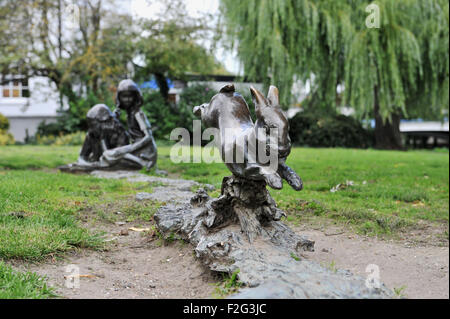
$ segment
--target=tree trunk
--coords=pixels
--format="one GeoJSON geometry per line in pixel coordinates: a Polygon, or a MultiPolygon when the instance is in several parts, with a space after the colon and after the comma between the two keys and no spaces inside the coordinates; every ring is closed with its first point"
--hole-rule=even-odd
{"type": "Polygon", "coordinates": [[[401,113],[392,113],[390,121],[386,120],[384,122],[379,110],[378,90],[375,86],[374,90],[375,96],[374,103],[375,125],[375,148],[379,149],[394,150],[403,150],[401,135],[399,126],[400,126],[401,113]]]}
{"type": "Polygon", "coordinates": [[[160,90],[161,95],[162,95],[167,102],[169,95],[169,88],[168,86],[166,77],[161,73],[155,73],[155,78],[160,90]]]}

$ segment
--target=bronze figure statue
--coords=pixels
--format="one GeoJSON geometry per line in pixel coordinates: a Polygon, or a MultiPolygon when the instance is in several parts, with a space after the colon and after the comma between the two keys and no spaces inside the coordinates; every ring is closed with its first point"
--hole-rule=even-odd
{"type": "Polygon", "coordinates": [[[113,113],[105,104],[100,104],[96,105],[89,110],[87,114],[88,126],[88,131],[77,162],[60,167],[60,170],[69,172],[88,171],[99,169],[115,170],[122,169],[138,169],[145,168],[148,170],[156,165],[157,157],[157,148],[153,136],[150,124],[146,116],[141,109],[143,102],[142,94],[136,83],[129,79],[120,82],[117,90],[116,101],[116,109],[113,113]],[[122,110],[126,112],[128,130],[125,129],[119,120],[119,115],[122,110]]]}
{"type": "Polygon", "coordinates": [[[88,130],[78,160],[79,165],[94,166],[108,166],[108,164],[101,161],[102,155],[105,150],[111,149],[129,144],[130,138],[128,133],[118,119],[105,104],[97,104],[89,110],[87,114],[88,130]]]}
{"type": "Polygon", "coordinates": [[[105,161],[112,163],[119,161],[122,159],[126,159],[144,167],[149,169],[156,165],[157,155],[157,148],[153,136],[150,123],[141,108],[143,101],[142,95],[137,85],[131,79],[127,79],[120,82],[117,90],[116,103],[116,114],[120,114],[121,109],[127,112],[127,119],[128,131],[132,140],[132,144],[127,145],[107,150],[102,155],[105,161]]]}

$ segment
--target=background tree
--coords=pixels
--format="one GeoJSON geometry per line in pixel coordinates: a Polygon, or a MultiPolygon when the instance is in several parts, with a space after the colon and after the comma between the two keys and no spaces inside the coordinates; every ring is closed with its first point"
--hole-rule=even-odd
{"type": "Polygon", "coordinates": [[[199,44],[199,40],[205,37],[205,24],[189,18],[186,13],[186,9],[179,0],[166,1],[167,11],[159,17],[152,19],[134,19],[129,12],[122,10],[123,2],[115,0],[0,0],[0,73],[4,75],[11,74],[20,74],[27,77],[44,76],[58,88],[62,100],[67,100],[70,109],[64,111],[57,124],[41,127],[40,133],[50,130],[52,134],[86,129],[85,113],[93,104],[102,103],[113,105],[114,90],[118,82],[123,78],[132,77],[137,81],[147,81],[154,75],[159,84],[162,95],[167,100],[168,89],[166,77],[181,78],[187,73],[209,73],[221,67],[208,51],[199,44]]]}
{"type": "Polygon", "coordinates": [[[253,0],[236,2],[232,0],[221,0],[221,7],[230,38],[237,46],[238,54],[243,63],[245,75],[254,80],[263,82],[267,85],[274,80],[280,89],[281,99],[286,108],[291,102],[291,89],[294,79],[305,81],[314,78],[312,82],[312,95],[317,103],[325,109],[334,108],[336,97],[336,85],[342,82],[343,76],[345,51],[348,47],[347,43],[352,35],[352,30],[349,20],[349,12],[347,4],[343,1],[324,0],[320,1],[306,0],[291,0],[285,1],[279,0],[263,1],[253,0]]]}
{"type": "Polygon", "coordinates": [[[223,73],[224,69],[215,59],[212,53],[199,43],[210,36],[210,30],[207,21],[211,18],[207,15],[201,18],[194,19],[188,15],[183,1],[177,0],[173,0],[166,3],[166,7],[161,16],[153,19],[145,19],[140,22],[142,30],[145,30],[144,34],[139,40],[137,47],[143,63],[137,67],[136,75],[138,79],[149,80],[149,75],[153,75],[158,84],[162,95],[167,101],[169,88],[167,82],[167,78],[176,79],[185,79],[186,75],[191,74],[210,74],[219,71],[223,73]]]}
{"type": "Polygon", "coordinates": [[[9,11],[6,15],[6,20],[2,25],[2,29],[7,31],[0,37],[5,44],[0,60],[1,74],[19,73],[28,77],[39,76],[46,76],[70,102],[75,102],[82,96],[94,91],[98,97],[103,97],[112,84],[129,73],[126,65],[134,57],[134,49],[132,45],[134,34],[130,28],[131,18],[125,15],[120,15],[107,8],[106,3],[110,9],[113,1],[91,0],[79,0],[75,1],[61,0],[1,0],[1,7],[9,11]]]}
{"type": "Polygon", "coordinates": [[[250,0],[237,3],[232,0],[221,0],[221,7],[230,36],[237,44],[239,56],[243,63],[245,75],[254,80],[263,81],[267,86],[271,81],[280,87],[283,103],[287,106],[291,101],[291,88],[294,80],[308,81],[312,82],[309,106],[333,111],[336,107],[338,85],[345,89],[344,101],[357,110],[357,115],[361,117],[376,117],[376,146],[382,148],[400,148],[399,131],[399,120],[401,116],[415,115],[442,116],[441,109],[448,109],[448,2],[443,0],[382,0],[373,2],[380,7],[381,25],[379,29],[368,29],[365,24],[368,14],[364,9],[373,1],[283,0],[250,0]]]}
{"type": "MultiPolygon", "coordinates": [[[[369,28],[354,22],[355,33],[347,56],[345,90],[346,101],[361,113],[375,117],[375,136],[377,147],[385,149],[400,149],[402,145],[399,127],[400,119],[411,115],[435,119],[441,117],[440,111],[448,108],[448,82],[449,78],[448,51],[448,1],[435,0],[423,1],[404,0],[400,1],[381,0],[376,2],[380,10],[380,28],[369,28]]],[[[365,7],[359,6],[354,17],[363,16],[365,7]]]]}

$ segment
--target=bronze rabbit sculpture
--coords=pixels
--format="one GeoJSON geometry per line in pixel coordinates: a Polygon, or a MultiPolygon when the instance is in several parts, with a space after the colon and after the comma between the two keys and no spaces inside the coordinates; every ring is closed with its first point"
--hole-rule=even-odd
{"type": "Polygon", "coordinates": [[[234,175],[252,180],[263,180],[271,187],[275,189],[282,189],[282,179],[286,180],[291,187],[298,191],[303,188],[302,180],[285,162],[291,150],[291,142],[289,136],[289,124],[279,105],[279,92],[275,86],[270,86],[267,98],[263,94],[253,87],[250,88],[256,113],[256,123],[252,120],[248,105],[242,95],[236,92],[233,83],[225,86],[207,103],[194,107],[194,114],[201,119],[206,126],[219,129],[219,147],[221,151],[222,158],[229,169],[234,175]],[[248,141],[257,141],[259,145],[265,145],[266,156],[271,151],[275,151],[277,163],[275,170],[266,163],[261,163],[255,154],[256,148],[251,152],[248,141]],[[276,129],[278,133],[275,141],[269,139],[267,134],[260,135],[261,131],[269,133],[271,129],[276,129]],[[229,160],[234,158],[234,154],[240,152],[244,155],[243,161],[229,160]],[[246,141],[246,143],[239,142],[246,141]]]}

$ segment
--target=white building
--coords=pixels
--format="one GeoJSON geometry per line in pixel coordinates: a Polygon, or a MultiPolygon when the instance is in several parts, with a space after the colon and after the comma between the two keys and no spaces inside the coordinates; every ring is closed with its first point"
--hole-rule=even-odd
{"type": "Polygon", "coordinates": [[[23,142],[27,135],[31,137],[35,134],[38,126],[43,121],[49,123],[55,121],[58,115],[57,111],[60,107],[60,103],[59,94],[54,84],[44,77],[34,77],[27,80],[21,76],[7,76],[4,81],[0,85],[0,112],[10,120],[10,127],[9,131],[14,137],[16,141],[23,142]]]}

